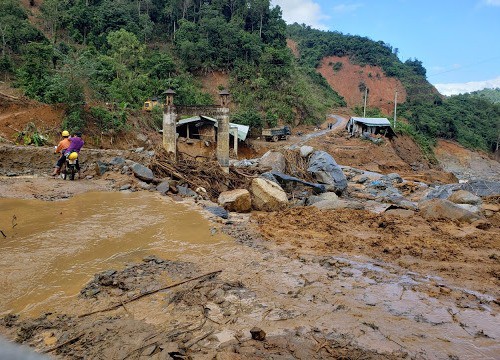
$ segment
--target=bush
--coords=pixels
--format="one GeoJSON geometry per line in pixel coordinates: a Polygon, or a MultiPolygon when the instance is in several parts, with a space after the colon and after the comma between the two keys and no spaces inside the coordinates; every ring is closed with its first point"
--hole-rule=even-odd
{"type": "Polygon", "coordinates": [[[83,112],[81,109],[75,108],[66,115],[63,121],[62,125],[63,129],[69,130],[71,134],[72,133],[76,131],[82,131],[85,127],[86,123],[84,119],[83,112]]]}

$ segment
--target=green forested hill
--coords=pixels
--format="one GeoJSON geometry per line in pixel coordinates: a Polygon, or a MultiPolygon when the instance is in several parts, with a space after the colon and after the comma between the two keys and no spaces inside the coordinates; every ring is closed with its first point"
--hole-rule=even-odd
{"type": "Polygon", "coordinates": [[[488,100],[494,103],[499,104],[500,104],[500,88],[496,88],[494,89],[484,89],[479,91],[475,91],[470,93],[472,96],[488,100]]]}
{"type": "Polygon", "coordinates": [[[401,62],[398,57],[398,49],[391,46],[381,41],[376,42],[368,38],[359,36],[345,35],[338,32],[326,32],[313,29],[296,23],[288,27],[289,36],[298,42],[301,58],[300,62],[305,66],[316,67],[324,56],[348,56],[352,62],[361,65],[371,65],[380,66],[387,76],[399,77],[407,92],[407,102],[400,107],[399,115],[408,120],[399,130],[413,135],[422,146],[430,151],[432,145],[437,138],[442,138],[455,140],[467,147],[491,151],[495,150],[500,137],[500,105],[487,100],[496,92],[483,91],[478,93],[454,96],[446,98],[438,94],[434,88],[426,79],[426,69],[422,66],[422,62],[416,59],[411,59],[401,62]]]}
{"type": "Polygon", "coordinates": [[[197,79],[214,70],[229,74],[231,91],[235,108],[232,120],[254,126],[272,126],[279,122],[319,123],[330,109],[346,104],[314,69],[322,57],[332,55],[347,56],[355,63],[381,66],[386,75],[398,77],[406,88],[408,101],[401,107],[402,115],[410,122],[401,129],[430,144],[436,136],[454,139],[468,146],[489,150],[494,149],[498,137],[499,105],[471,96],[442,98],[427,81],[425,68],[418,59],[399,61],[397,49],[381,41],[377,42],[364,37],[321,31],[297,24],[286,26],[279,7],[271,7],[268,0],[44,0],[40,7],[23,8],[18,0],[0,0],[0,37],[2,44],[0,62],[0,76],[11,81],[30,97],[43,102],[64,104],[66,111],[66,126],[84,128],[90,120],[100,128],[120,130],[127,127],[127,109],[139,109],[146,98],[159,95],[169,87],[176,91],[176,103],[180,105],[216,103],[216,99],[202,91],[197,79]],[[297,61],[286,46],[286,37],[292,37],[298,44],[301,56],[297,61]],[[113,111],[102,106],[105,102],[119,104],[113,111]]]}
{"type": "MultiPolygon", "coordinates": [[[[230,74],[233,101],[237,106],[236,120],[256,126],[275,125],[278,120],[290,123],[298,120],[311,123],[322,121],[328,109],[345,103],[314,71],[298,66],[286,45],[286,27],[279,8],[271,8],[268,0],[225,0],[203,1],[173,0],[45,0],[40,8],[23,9],[16,0],[0,0],[0,30],[4,36],[0,71],[6,77],[11,78],[30,97],[44,102],[66,104],[68,125],[79,128],[85,125],[84,103],[109,102],[122,104],[122,108],[139,108],[145,99],[160,94],[169,87],[176,90],[176,104],[210,104],[217,101],[201,91],[195,78],[212,71],[222,71],[230,74]],[[35,18],[31,24],[27,19],[31,11],[35,18]],[[37,30],[33,24],[37,25],[43,32],[37,30]]],[[[90,113],[105,119],[99,119],[102,126],[121,127],[123,115],[113,121],[99,109],[90,113]]]]}

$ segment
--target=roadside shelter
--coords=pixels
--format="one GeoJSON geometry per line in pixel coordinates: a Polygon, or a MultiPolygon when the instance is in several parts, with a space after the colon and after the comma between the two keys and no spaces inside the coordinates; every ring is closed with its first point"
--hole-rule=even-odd
{"type": "Polygon", "coordinates": [[[355,117],[351,117],[346,126],[346,128],[350,135],[355,135],[359,136],[366,135],[378,135],[378,134],[389,137],[397,136],[391,127],[390,121],[386,118],[373,118],[355,117]]]}

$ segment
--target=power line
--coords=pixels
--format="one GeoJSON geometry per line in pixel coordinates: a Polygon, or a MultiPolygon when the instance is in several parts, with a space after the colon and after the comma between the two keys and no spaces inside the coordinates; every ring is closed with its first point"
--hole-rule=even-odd
{"type": "Polygon", "coordinates": [[[487,62],[498,59],[500,59],[500,56],[484,60],[470,64],[459,67],[460,68],[452,69],[448,70],[433,74],[429,75],[427,75],[427,77],[431,77],[446,73],[457,71],[474,66],[487,62]]]}

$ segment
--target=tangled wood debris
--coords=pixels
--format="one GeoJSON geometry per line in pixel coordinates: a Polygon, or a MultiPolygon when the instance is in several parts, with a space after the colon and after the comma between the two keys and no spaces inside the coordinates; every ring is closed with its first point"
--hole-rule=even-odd
{"type": "Polygon", "coordinates": [[[305,180],[303,181],[314,182],[312,175],[307,171],[308,165],[308,158],[302,157],[299,151],[289,150],[283,150],[280,152],[284,155],[286,162],[286,167],[285,172],[290,175],[305,180]]]}
{"type": "Polygon", "coordinates": [[[203,187],[207,192],[211,199],[217,199],[220,193],[226,191],[241,188],[247,188],[251,179],[254,174],[245,172],[231,168],[229,173],[225,173],[217,162],[213,160],[207,159],[201,162],[180,154],[178,160],[174,162],[164,149],[160,148],[156,150],[155,155],[151,163],[151,168],[155,175],[161,177],[167,176],[186,183],[193,189],[203,187]]]}

